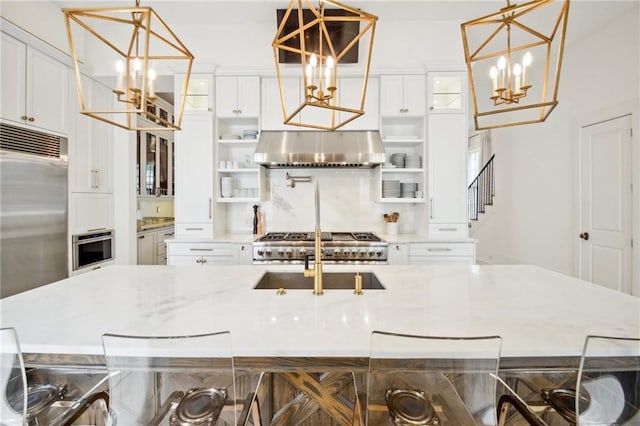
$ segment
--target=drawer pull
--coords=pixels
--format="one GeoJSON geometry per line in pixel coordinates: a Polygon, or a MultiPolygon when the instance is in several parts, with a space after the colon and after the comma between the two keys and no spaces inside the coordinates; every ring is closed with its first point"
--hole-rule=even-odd
{"type": "Polygon", "coordinates": [[[428,248],[427,250],[431,252],[445,252],[452,251],[452,249],[450,248],[428,248]]]}
{"type": "Polygon", "coordinates": [[[215,250],[212,248],[191,248],[188,250],[193,251],[205,251],[210,252],[215,250]]]}
{"type": "Polygon", "coordinates": [[[453,232],[457,231],[457,228],[438,228],[439,231],[448,231],[453,232]]]}
{"type": "Polygon", "coordinates": [[[187,227],[186,229],[185,227],[185,230],[190,231],[201,231],[204,229],[202,228],[191,228],[187,227]]]}

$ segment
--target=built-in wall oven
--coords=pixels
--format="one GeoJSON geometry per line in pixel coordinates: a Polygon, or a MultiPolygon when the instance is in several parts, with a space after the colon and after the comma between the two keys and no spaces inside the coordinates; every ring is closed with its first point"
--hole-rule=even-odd
{"type": "Polygon", "coordinates": [[[73,269],[74,271],[86,268],[94,268],[99,266],[114,259],[114,230],[102,230],[98,231],[72,235],[73,269]]]}

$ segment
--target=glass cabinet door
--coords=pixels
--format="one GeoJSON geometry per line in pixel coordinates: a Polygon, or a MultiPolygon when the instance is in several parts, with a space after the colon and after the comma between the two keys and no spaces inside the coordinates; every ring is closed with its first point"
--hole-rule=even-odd
{"type": "Polygon", "coordinates": [[[157,139],[156,135],[150,133],[146,133],[146,152],[145,159],[146,157],[145,172],[145,195],[155,195],[156,179],[156,148],[157,139]]]}
{"type": "Polygon", "coordinates": [[[466,99],[465,95],[466,81],[466,76],[464,72],[429,72],[429,110],[431,113],[438,112],[455,112],[457,113],[466,111],[466,99]]]}
{"type": "Polygon", "coordinates": [[[159,185],[160,195],[168,195],[168,165],[169,167],[168,158],[168,139],[161,137],[159,139],[160,143],[159,158],[159,185]]]}

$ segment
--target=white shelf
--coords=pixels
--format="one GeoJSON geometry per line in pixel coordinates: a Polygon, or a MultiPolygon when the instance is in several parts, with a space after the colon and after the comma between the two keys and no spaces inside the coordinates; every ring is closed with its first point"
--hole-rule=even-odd
{"type": "Polygon", "coordinates": [[[412,203],[424,203],[426,199],[422,198],[403,198],[399,197],[397,198],[383,197],[378,200],[378,202],[383,203],[401,203],[405,204],[412,203]]]}
{"type": "Polygon", "coordinates": [[[421,173],[425,170],[421,168],[383,168],[385,167],[381,168],[381,173],[387,174],[390,173],[421,173]]]}
{"type": "Polygon", "coordinates": [[[383,144],[402,147],[408,146],[409,147],[424,144],[424,139],[415,137],[417,138],[383,138],[383,144]]]}
{"type": "Polygon", "coordinates": [[[257,203],[260,202],[259,198],[255,197],[230,197],[222,198],[224,197],[220,197],[215,200],[220,203],[244,203],[253,202],[257,203]]]}
{"type": "Polygon", "coordinates": [[[220,139],[217,141],[219,144],[240,145],[248,145],[255,144],[257,143],[257,139],[220,139]]]}
{"type": "Polygon", "coordinates": [[[260,169],[254,168],[226,168],[222,169],[218,169],[219,174],[232,173],[258,173],[260,169]]]}

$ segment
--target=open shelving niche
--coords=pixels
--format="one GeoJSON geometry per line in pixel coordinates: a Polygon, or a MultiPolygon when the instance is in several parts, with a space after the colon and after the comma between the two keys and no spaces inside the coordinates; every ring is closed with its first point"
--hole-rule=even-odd
{"type": "Polygon", "coordinates": [[[254,153],[259,135],[254,139],[243,139],[243,133],[247,130],[256,132],[259,128],[258,118],[233,118],[227,119],[217,118],[216,158],[216,203],[245,203],[260,202],[264,193],[264,180],[261,176],[264,172],[260,166],[254,162],[254,153]],[[222,195],[221,181],[222,177],[233,177],[234,189],[230,197],[226,197],[222,195]],[[229,137],[232,135],[240,136],[240,139],[229,137]],[[230,161],[233,167],[226,167],[230,161]],[[220,167],[223,162],[225,167],[220,167]]]}
{"type": "Polygon", "coordinates": [[[381,117],[381,134],[383,143],[387,156],[387,163],[391,163],[391,156],[395,153],[403,153],[421,156],[421,168],[393,168],[382,165],[376,168],[376,187],[374,194],[376,201],[382,203],[424,203],[427,196],[426,191],[426,180],[425,117],[381,117]],[[398,180],[402,183],[411,182],[418,183],[418,190],[422,192],[422,197],[408,198],[382,197],[382,180],[398,180]]]}

